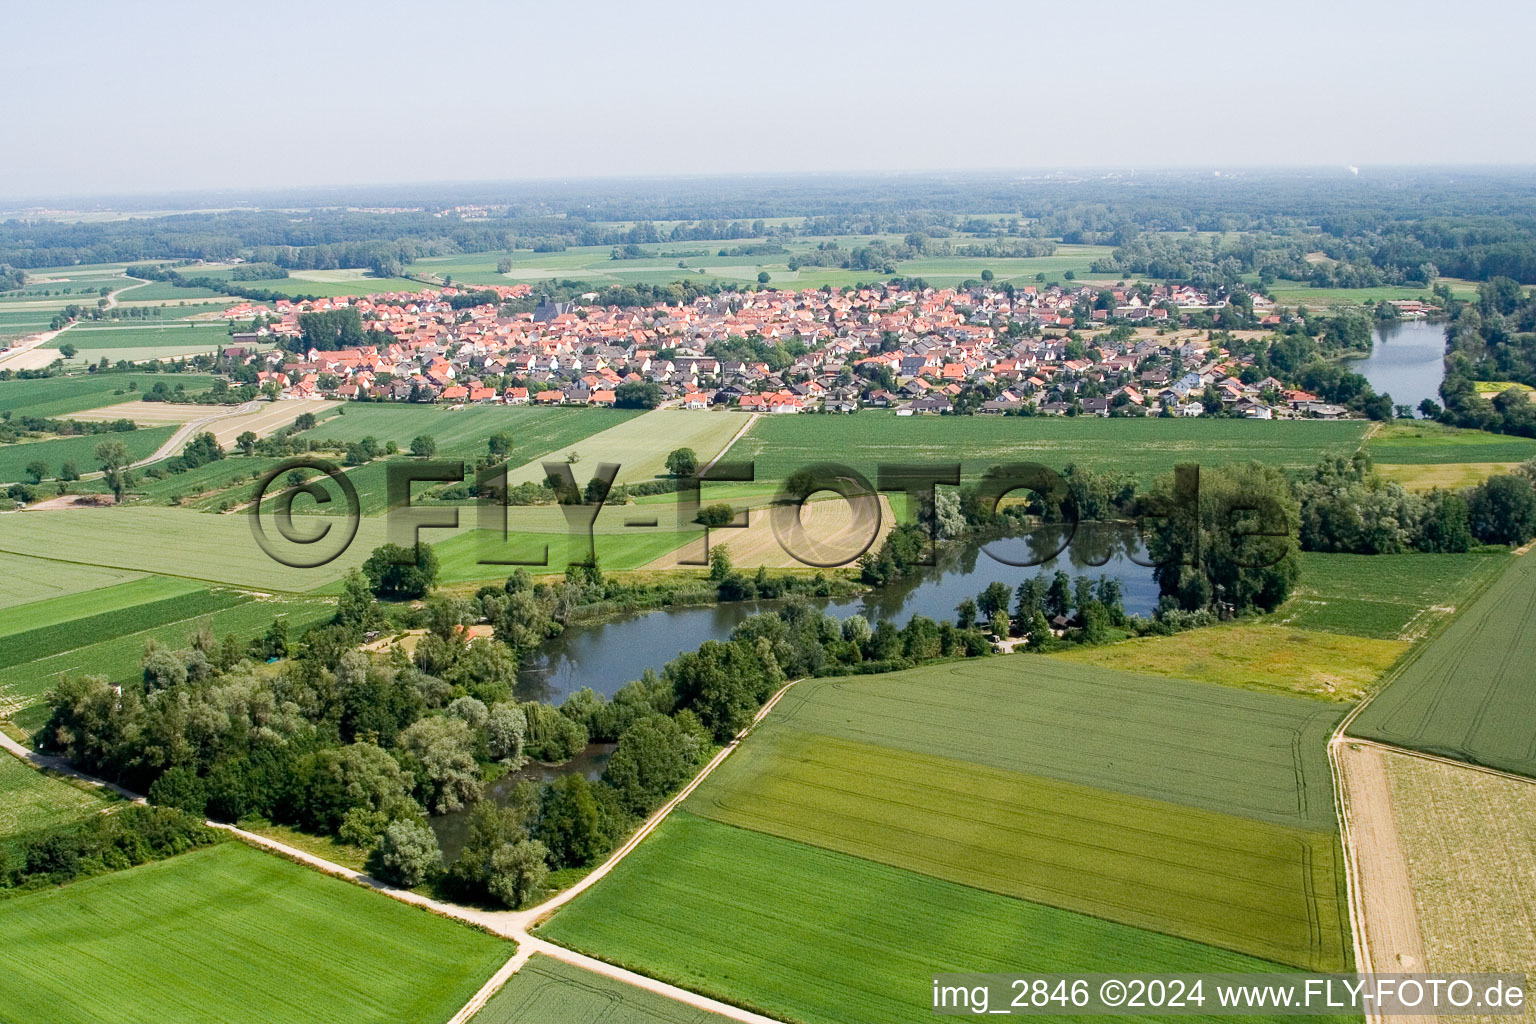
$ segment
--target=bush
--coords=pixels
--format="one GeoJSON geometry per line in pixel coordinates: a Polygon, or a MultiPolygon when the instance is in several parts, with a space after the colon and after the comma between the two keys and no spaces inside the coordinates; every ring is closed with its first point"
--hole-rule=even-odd
{"type": "Polygon", "coordinates": [[[442,854],[435,835],[427,825],[413,821],[396,821],[386,828],[369,863],[370,870],[381,879],[404,888],[414,888],[442,870],[443,865],[442,854]]]}

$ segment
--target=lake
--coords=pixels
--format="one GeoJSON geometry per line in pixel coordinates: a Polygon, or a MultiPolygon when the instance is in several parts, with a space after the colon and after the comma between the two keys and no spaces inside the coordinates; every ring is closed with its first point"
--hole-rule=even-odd
{"type": "MultiPolygon", "coordinates": [[[[899,627],[918,614],[940,621],[954,621],[956,604],[974,597],[992,581],[1001,581],[1013,588],[1031,576],[1060,569],[1072,575],[1109,576],[1122,580],[1126,612],[1147,615],[1155,609],[1159,594],[1150,568],[1135,561],[1146,560],[1134,528],[1122,524],[1082,523],[1065,551],[1035,567],[1023,568],[994,559],[992,552],[1010,562],[1035,561],[1059,547],[1060,533],[1036,531],[1029,536],[991,541],[981,550],[974,546],[940,552],[939,564],[903,581],[852,598],[814,603],[840,619],[859,613],[873,624],[886,619],[899,627]]],[[[608,696],[649,668],[659,671],[667,662],[711,639],[725,641],[738,623],[755,613],[772,610],[774,602],[736,602],[700,607],[656,610],[570,627],[526,659],[517,684],[517,699],[557,703],[584,686],[608,696]]]]}
{"type": "Polygon", "coordinates": [[[1445,323],[1422,320],[1410,320],[1378,326],[1373,332],[1372,352],[1369,356],[1350,362],[1351,369],[1365,376],[1376,392],[1390,394],[1394,403],[1409,405],[1417,411],[1418,404],[1426,397],[1440,404],[1439,387],[1444,377],[1445,323]]]}

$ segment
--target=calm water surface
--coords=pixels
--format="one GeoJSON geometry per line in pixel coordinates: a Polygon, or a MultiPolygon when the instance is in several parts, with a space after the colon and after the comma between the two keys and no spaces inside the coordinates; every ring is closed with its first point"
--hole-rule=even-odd
{"type": "Polygon", "coordinates": [[[1439,387],[1444,377],[1445,323],[1420,320],[1411,320],[1377,327],[1373,332],[1373,344],[1370,356],[1352,362],[1351,368],[1366,377],[1378,394],[1389,393],[1394,403],[1408,405],[1416,409],[1425,397],[1440,403],[1439,387]]]}

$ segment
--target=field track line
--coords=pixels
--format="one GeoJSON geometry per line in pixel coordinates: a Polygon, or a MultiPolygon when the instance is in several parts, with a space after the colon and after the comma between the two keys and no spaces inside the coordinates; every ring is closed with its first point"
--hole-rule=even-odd
{"type": "Polygon", "coordinates": [[[699,470],[697,475],[701,478],[706,478],[708,472],[724,457],[740,438],[744,436],[755,424],[761,414],[754,412],[749,415],[745,424],[739,429],[713,458],[703,467],[699,470]]]}

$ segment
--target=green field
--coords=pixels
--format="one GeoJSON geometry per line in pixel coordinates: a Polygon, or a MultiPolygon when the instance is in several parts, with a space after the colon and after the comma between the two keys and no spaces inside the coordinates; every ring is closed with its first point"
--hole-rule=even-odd
{"type": "Polygon", "coordinates": [[[1536,439],[1515,437],[1415,421],[1385,425],[1368,441],[1367,450],[1374,462],[1385,464],[1429,464],[1518,462],[1536,458],[1536,439]]]}
{"type": "Polygon", "coordinates": [[[88,593],[43,599],[8,609],[0,628],[0,639],[137,606],[199,592],[203,589],[193,582],[151,576],[115,584],[104,585],[88,593]]]}
{"type": "Polygon", "coordinates": [[[7,970],[0,975],[0,1013],[6,1020],[73,1024],[109,1020],[123,1024],[162,1024],[263,1021],[267,1024],[437,1024],[454,1014],[513,951],[509,943],[231,841],[177,857],[0,903],[0,943],[7,951],[7,970]]]}
{"type": "MultiPolygon", "coordinates": [[[[303,592],[326,586],[362,563],[374,548],[385,542],[386,524],[383,518],[363,518],[352,542],[336,560],[316,568],[291,568],[272,559],[254,541],[251,516],[206,514],[188,510],[145,506],[83,510],[42,510],[7,516],[0,532],[0,551],[26,555],[48,552],[48,565],[60,562],[148,572],[269,591],[303,592]]],[[[284,551],[310,557],[314,549],[281,545],[284,551]]],[[[269,537],[280,537],[274,522],[262,518],[269,537]]],[[[432,541],[447,534],[428,532],[423,536],[432,541]]],[[[50,595],[40,593],[26,601],[50,595]]]]}
{"type": "MultiPolygon", "coordinates": [[[[1313,312],[1336,304],[1351,305],[1373,305],[1382,301],[1422,299],[1432,302],[1436,301],[1429,288],[1421,285],[1385,286],[1361,288],[1314,288],[1304,282],[1278,280],[1270,288],[1270,294],[1276,303],[1285,306],[1305,306],[1313,312]]],[[[1446,278],[1436,282],[1450,285],[1458,298],[1476,299],[1477,287],[1475,282],[1446,278]]]]}
{"type": "MultiPolygon", "coordinates": [[[[3,637],[3,647],[0,651],[0,669],[38,660],[80,647],[83,639],[98,640],[142,632],[161,626],[215,613],[252,599],[247,594],[231,590],[208,590],[183,581],[152,577],[107,590],[78,595],[48,604],[58,606],[59,620],[24,631],[19,630],[3,637]],[[172,596],[135,600],[111,610],[91,611],[92,607],[108,608],[122,597],[110,591],[136,588],[143,584],[161,584],[159,589],[186,588],[172,596]]],[[[22,616],[34,611],[36,606],[27,605],[15,610],[22,616]]]]}
{"type": "Polygon", "coordinates": [[[565,447],[598,432],[640,415],[639,410],[474,406],[456,410],[440,406],[397,403],[356,403],[345,406],[345,414],[328,417],[313,429],[298,435],[306,440],[333,440],[349,443],[373,436],[381,445],[392,441],[405,450],[417,435],[428,435],[436,440],[438,456],[471,459],[486,455],[488,437],[501,431],[510,434],[513,441],[512,465],[565,447]]]}
{"type": "Polygon", "coordinates": [[[839,462],[857,469],[874,482],[879,463],[962,463],[967,478],[977,477],[992,464],[1035,461],[1058,471],[1073,463],[1099,471],[1125,472],[1145,480],[1187,461],[1213,465],[1254,460],[1289,468],[1310,468],[1326,455],[1348,455],[1358,448],[1367,426],[1364,422],[1299,421],[1286,423],[1187,419],[1105,419],[1093,417],[898,417],[891,413],[865,412],[846,417],[800,416],[764,416],[731,451],[732,460],[755,459],[757,480],[782,481],[796,470],[820,462],[839,462]]]}
{"type": "Polygon", "coordinates": [[[98,446],[105,441],[120,441],[134,461],[146,458],[172,437],[178,428],[174,426],[140,428],[134,431],[104,435],[84,435],[0,445],[0,482],[15,482],[24,478],[27,465],[39,459],[47,465],[50,477],[57,473],[64,462],[73,461],[81,474],[100,470],[100,464],[95,455],[98,446]]]}
{"type": "Polygon", "coordinates": [[[1302,577],[1292,596],[1279,613],[1284,622],[1305,628],[1387,639],[1420,639],[1504,570],[1509,557],[1503,553],[1358,555],[1304,552],[1302,577]]]}
{"type": "MultiPolygon", "coordinates": [[[[719,256],[720,251],[752,244],[762,239],[643,244],[644,258],[612,260],[613,246],[570,247],[560,252],[540,253],[521,250],[423,258],[411,263],[411,273],[440,281],[450,276],[454,283],[486,285],[570,279],[587,282],[596,287],[632,284],[664,285],[681,280],[755,286],[759,272],[768,272],[771,287],[798,289],[845,286],[882,281],[894,275],[878,270],[852,270],[835,267],[804,266],[792,272],[787,264],[794,254],[807,252],[824,242],[834,242],[848,251],[880,240],[896,246],[903,243],[903,235],[804,236],[776,240],[786,249],[786,253],[743,256],[719,256]],[[496,272],[501,259],[512,262],[507,274],[496,272]]],[[[954,286],[966,280],[979,280],[983,270],[991,270],[999,283],[1034,284],[1037,274],[1044,274],[1048,281],[1061,282],[1067,270],[1081,277],[1088,276],[1092,262],[1113,252],[1109,246],[1059,244],[1054,255],[1028,258],[938,257],[899,261],[892,266],[896,276],[918,276],[934,286],[954,286]]],[[[292,280],[278,283],[291,290],[298,285],[292,280]]]]}
{"type": "Polygon", "coordinates": [[[84,819],[107,806],[109,798],[42,773],[5,752],[0,752],[0,850],[14,856],[19,854],[27,836],[84,819]]]}
{"type": "Polygon", "coordinates": [[[1536,559],[1527,554],[1511,560],[1504,573],[1427,646],[1350,725],[1351,734],[1536,777],[1536,722],[1531,718],[1532,666],[1536,664],[1536,559]]]}
{"type": "Polygon", "coordinates": [[[206,375],[190,374],[111,373],[107,374],[80,374],[46,378],[0,381],[0,411],[10,411],[15,416],[66,418],[71,414],[138,399],[160,381],[173,388],[177,383],[184,384],[188,391],[203,391],[211,385],[212,378],[206,375]]]}
{"type": "MultiPolygon", "coordinates": [[[[0,551],[0,609],[8,609],[17,605],[82,593],[127,582],[145,575],[140,571],[98,567],[85,563],[69,564],[0,551]]],[[[19,520],[7,517],[0,532],[0,542],[19,520]]]]}
{"type": "Polygon", "coordinates": [[[1347,929],[1337,883],[1342,867],[1334,834],[1285,827],[914,752],[815,735],[769,721],[688,800],[687,809],[709,818],[978,888],[1317,970],[1341,970],[1349,961],[1347,929]]]}
{"type": "Polygon", "coordinates": [[[809,680],[791,689],[774,712],[774,720],[809,733],[884,746],[1305,829],[1330,832],[1336,827],[1325,741],[1344,709],[1317,701],[1079,665],[1052,658],[1020,655],[932,666],[869,677],[809,680]]]}
{"type": "Polygon", "coordinates": [[[85,355],[90,355],[97,350],[136,347],[164,347],[188,350],[204,347],[210,350],[229,344],[228,324],[221,322],[204,322],[184,321],[136,323],[107,321],[98,323],[80,323],[50,345],[56,348],[63,343],[72,344],[85,355]]]}
{"type": "Polygon", "coordinates": [[[473,1019],[475,1024],[710,1024],[728,1019],[579,968],[543,954],[533,956],[473,1019]]]}
{"type": "Polygon", "coordinates": [[[539,931],[554,941],[698,991],[784,1019],[816,1024],[931,1020],[931,976],[936,972],[1070,971],[1079,972],[1269,971],[1283,969],[1263,961],[1184,940],[994,894],[677,812],[606,878],[542,925],[539,931]]]}
{"type": "MultiPolygon", "coordinates": [[[[334,602],[319,598],[278,598],[229,604],[217,610],[178,598],[181,610],[189,612],[186,617],[115,635],[81,634],[78,646],[0,670],[0,714],[11,713],[21,727],[34,730],[46,721],[46,707],[38,702],[55,683],[59,674],[100,674],[120,683],[139,678],[146,644],[151,639],[175,649],[189,646],[189,636],[206,623],[220,639],[229,632],[248,640],[263,634],[277,616],[285,616],[292,636],[313,624],[329,619],[334,613],[334,602]]],[[[134,628],[131,615],[124,615],[123,628],[134,628]]]]}
{"type": "MultiPolygon", "coordinates": [[[[586,536],[576,531],[539,533],[527,532],[509,533],[505,544],[495,532],[471,531],[433,546],[439,558],[441,583],[449,583],[504,578],[520,567],[533,574],[563,573],[567,565],[586,563],[591,549],[586,536]],[[521,565],[493,563],[504,562],[530,563],[521,565]]],[[[691,538],[681,534],[651,530],[636,530],[634,536],[594,531],[593,540],[599,564],[606,572],[637,569],[678,548],[691,538]]],[[[603,515],[621,511],[608,508],[603,515]]],[[[466,521],[473,514],[465,512],[466,521]]]]}

